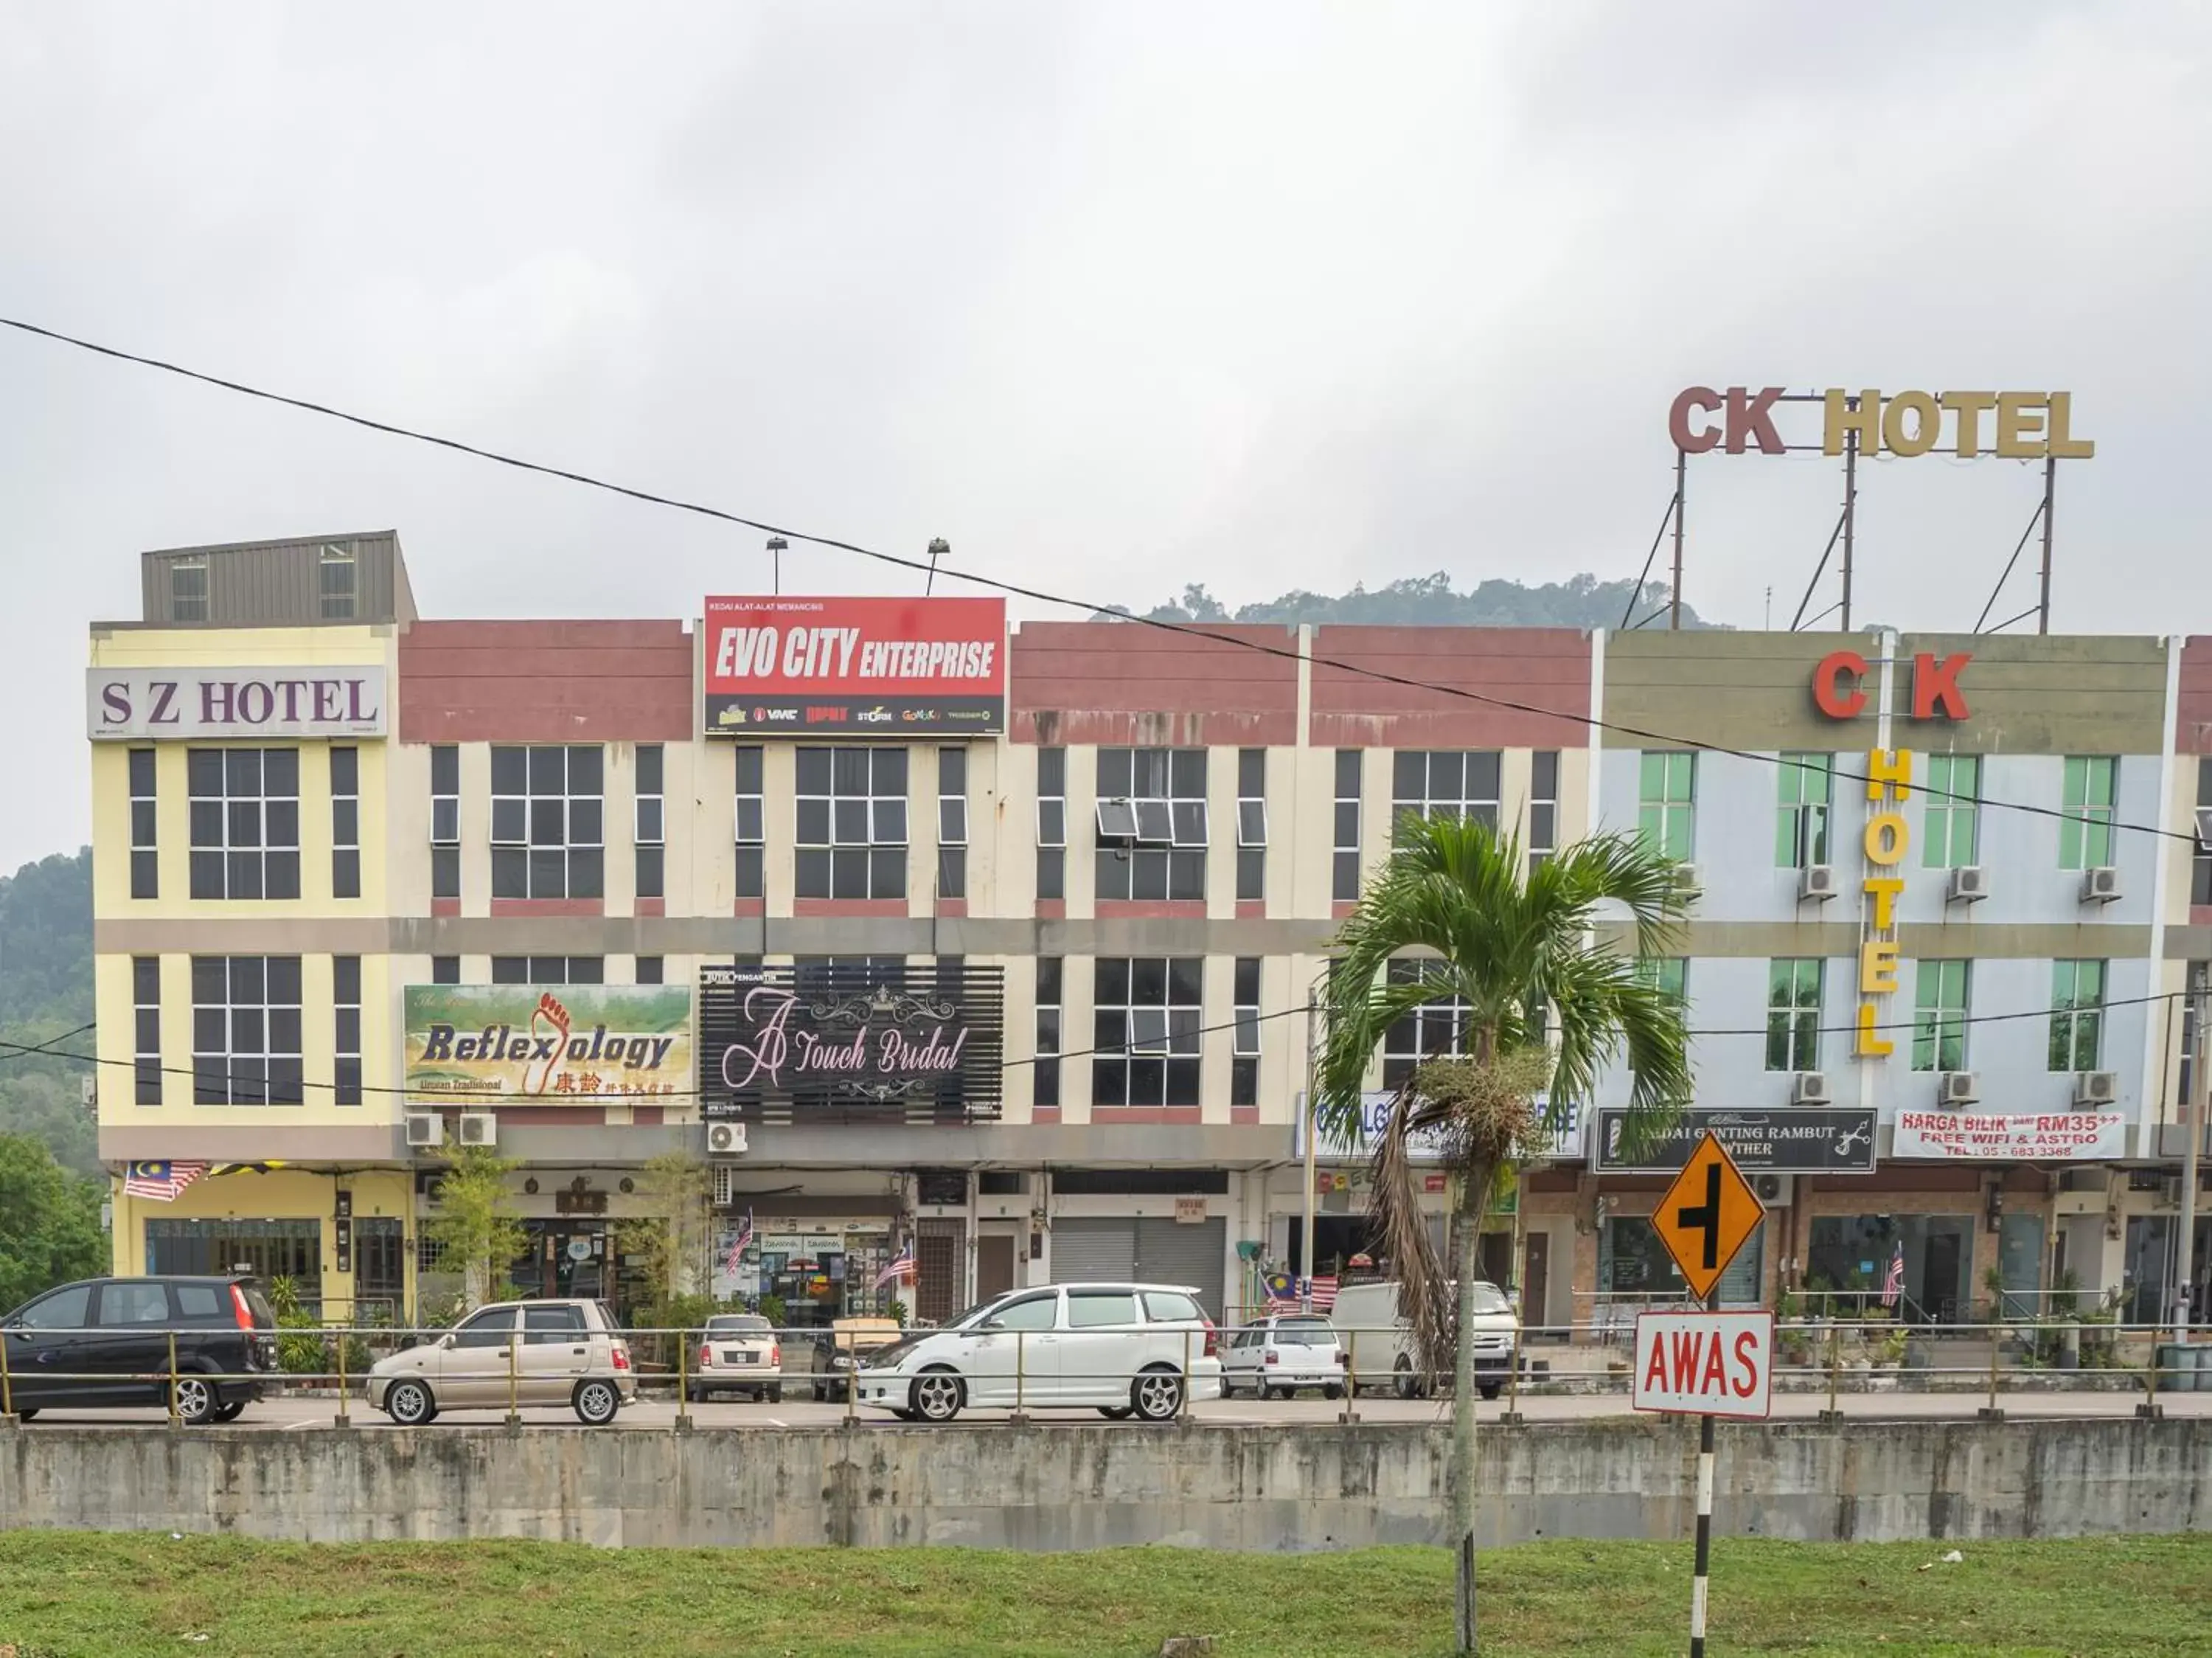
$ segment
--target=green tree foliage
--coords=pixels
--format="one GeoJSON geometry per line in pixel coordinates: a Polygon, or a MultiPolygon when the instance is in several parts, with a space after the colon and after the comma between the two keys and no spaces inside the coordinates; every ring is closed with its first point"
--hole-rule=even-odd
{"type": "Polygon", "coordinates": [[[99,1221],[105,1187],[101,1183],[81,1178],[58,1165],[42,1142],[27,1136],[0,1133],[0,1311],[7,1310],[52,1285],[102,1272],[109,1259],[108,1242],[99,1221]]]}
{"type": "Polygon", "coordinates": [[[467,1146],[456,1151],[452,1165],[439,1183],[435,1212],[422,1224],[423,1232],[443,1253],[446,1269],[462,1275],[464,1310],[471,1310],[493,1299],[504,1283],[509,1266],[528,1245],[528,1234],[515,1213],[506,1179],[515,1165],[483,1147],[467,1146]]]}
{"type": "Polygon", "coordinates": [[[0,1134],[23,1134],[41,1142],[64,1167],[87,1176],[100,1175],[94,1119],[83,1101],[82,1080],[90,1069],[83,1062],[51,1055],[25,1055],[20,1048],[46,1044],[75,1053],[92,1052],[89,1025],[94,1017],[89,849],[71,856],[56,856],[23,866],[12,876],[0,878],[0,1134]]]}
{"type": "MultiPolygon", "coordinates": [[[[1139,613],[1120,607],[1099,613],[1096,619],[1112,620],[1138,613],[1148,619],[1172,622],[1270,624],[1437,625],[1619,629],[1626,613],[1636,622],[1665,607],[1669,591],[1663,582],[1646,582],[1640,591],[1626,578],[1601,583],[1588,573],[1533,587],[1505,579],[1484,580],[1463,592],[1455,590],[1447,572],[1438,571],[1426,576],[1402,578],[1370,592],[1362,583],[1339,597],[1297,589],[1231,611],[1200,583],[1186,586],[1181,597],[1139,613]]],[[[1713,627],[1686,603],[1681,615],[1685,628],[1713,627]]]]}
{"type": "Polygon", "coordinates": [[[710,1224],[711,1177],[707,1164],[686,1152],[672,1152],[650,1159],[637,1179],[637,1199],[645,1213],[617,1223],[617,1248],[643,1267],[648,1297],[635,1313],[648,1327],[684,1328],[702,1323],[712,1307],[702,1288],[710,1224]]]}

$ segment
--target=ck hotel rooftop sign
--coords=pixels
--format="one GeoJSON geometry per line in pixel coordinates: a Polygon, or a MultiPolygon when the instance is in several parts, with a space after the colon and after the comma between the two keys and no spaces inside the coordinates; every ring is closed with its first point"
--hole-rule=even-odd
{"type": "Polygon", "coordinates": [[[1759,452],[1774,454],[1814,447],[1810,442],[1788,443],[1776,424],[1782,405],[1820,404],[1823,416],[1820,448],[1829,455],[1841,455],[1854,436],[1859,453],[1913,457],[1937,452],[1965,457],[1984,454],[2021,459],[2087,459],[2094,455],[2094,442],[2073,435],[2070,392],[1905,391],[1887,394],[1877,389],[1792,394],[1783,387],[1715,388],[1694,386],[1679,393],[1669,408],[1669,435],[1676,448],[1686,454],[1759,452]]]}
{"type": "Polygon", "coordinates": [[[283,737],[296,738],[382,736],[386,732],[386,681],[381,665],[266,667],[96,667],[88,671],[88,732],[93,741],[283,737]]]}
{"type": "Polygon", "coordinates": [[[736,736],[960,737],[1004,732],[1007,686],[1005,602],[986,598],[709,597],[704,607],[704,731],[736,736]]]}

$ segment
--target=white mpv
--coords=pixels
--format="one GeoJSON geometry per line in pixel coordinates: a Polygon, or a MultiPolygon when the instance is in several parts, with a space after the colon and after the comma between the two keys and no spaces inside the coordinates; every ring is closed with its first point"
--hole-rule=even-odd
{"type": "Polygon", "coordinates": [[[950,1421],[966,1407],[1036,1409],[1094,1408],[1107,1417],[1166,1421],[1180,1412],[1186,1387],[1194,1402],[1218,1399],[1222,1376],[1217,1332],[1192,1287],[1138,1283],[1076,1283],[1015,1290],[962,1314],[941,1327],[915,1332],[894,1345],[863,1356],[857,1376],[857,1404],[888,1411],[902,1420],[950,1421]]]}

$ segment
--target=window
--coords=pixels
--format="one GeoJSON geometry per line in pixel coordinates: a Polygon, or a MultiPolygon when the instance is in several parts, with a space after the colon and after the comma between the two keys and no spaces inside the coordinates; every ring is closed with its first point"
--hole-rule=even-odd
{"type": "Polygon", "coordinates": [[[163,1102],[163,1078],[161,1046],[161,965],[159,957],[134,957],[131,961],[134,1008],[134,1103],[160,1106],[163,1102]]]}
{"type": "Polygon", "coordinates": [[[599,745],[495,747],[491,749],[493,898],[511,899],[597,899],[604,896],[603,757],[599,745]]]}
{"type": "Polygon", "coordinates": [[[1150,1320],[1157,1322],[1195,1322],[1204,1317],[1202,1310],[1191,1297],[1179,1291],[1166,1289],[1156,1289],[1141,1292],[1150,1320]]]}
{"type": "Polygon", "coordinates": [[[350,620],[356,615],[356,560],[351,549],[326,545],[320,550],[319,582],[321,619],[327,620],[350,620]]]}
{"type": "Polygon", "coordinates": [[[1335,751],[1334,762],[1332,894],[1334,902],[1356,901],[1359,893],[1360,816],[1362,786],[1362,750],[1341,748],[1335,751]]]}
{"type": "Polygon", "coordinates": [[[457,955],[440,955],[432,958],[432,982],[436,984],[458,984],[461,983],[461,958],[457,955]]]}
{"type": "Polygon", "coordinates": [[[1256,1106],[1261,1045],[1260,988],[1261,963],[1259,958],[1238,958],[1234,964],[1234,1022],[1231,1049],[1231,1104],[1237,1106],[1256,1106]]]}
{"type": "Polygon", "coordinates": [[[518,1308],[508,1306],[488,1309],[474,1315],[459,1327],[456,1332],[455,1344],[458,1348],[499,1348],[507,1344],[514,1332],[518,1308]]]}
{"type": "Polygon", "coordinates": [[[1204,899],[1208,827],[1206,800],[1206,751],[1201,748],[1101,748],[1097,752],[1097,897],[1102,900],[1204,899]]]}
{"type": "Polygon", "coordinates": [[[156,754],[151,748],[129,750],[127,759],[131,831],[131,896],[135,899],[158,898],[156,754]]]}
{"type": "Polygon", "coordinates": [[[758,745],[744,745],[735,750],[736,898],[764,899],[764,750],[758,745]]]}
{"type": "Polygon", "coordinates": [[[1033,1078],[1033,1100],[1036,1105],[1054,1106],[1060,1105],[1060,1053],[1061,1050],[1062,960],[1056,957],[1039,957],[1036,962],[1036,977],[1033,1078]]]}
{"type": "Polygon", "coordinates": [[[1097,1106],[1196,1105],[1199,1101],[1203,958],[1099,958],[1094,999],[1093,1104],[1097,1106]]]}
{"type": "Polygon", "coordinates": [[[944,747],[938,749],[938,838],[939,843],[937,895],[941,898],[965,898],[966,850],[968,840],[967,751],[962,747],[944,747]]]}
{"type": "Polygon", "coordinates": [[[1637,963],[1637,975],[1641,981],[1666,995],[1679,1004],[1686,1003],[1686,979],[1687,959],[1681,957],[1640,957],[1637,963]]]}
{"type": "Polygon", "coordinates": [[[1140,1323],[1136,1296],[1133,1291],[1071,1290],[1068,1295],[1068,1324],[1070,1328],[1105,1327],[1131,1326],[1140,1323]]]}
{"type": "Polygon", "coordinates": [[[1980,757],[1972,755],[1939,754],[1928,756],[1923,833],[1923,866],[1932,869],[1971,866],[1976,863],[1978,848],[1978,810],[1980,776],[1980,757]]]}
{"type": "Polygon", "coordinates": [[[604,958],[594,956],[495,956],[491,959],[492,983],[538,985],[596,984],[604,983],[604,958]]]}
{"type": "Polygon", "coordinates": [[[338,1106],[357,1106],[362,1104],[362,963],[359,956],[343,955],[332,957],[334,1015],[334,1100],[338,1106]]]}
{"type": "Polygon", "coordinates": [[[1036,896],[1042,899],[1061,899],[1065,898],[1066,793],[1066,748],[1052,746],[1038,749],[1037,847],[1036,896]]]}
{"type": "Polygon", "coordinates": [[[220,1317],[223,1310],[222,1302],[212,1285],[181,1283],[171,1285],[175,1295],[179,1316],[184,1319],[212,1319],[220,1317]]]}
{"type": "Polygon", "coordinates": [[[98,1304],[98,1325],[104,1326],[162,1326],[169,1323],[170,1314],[167,1289],[163,1283],[123,1281],[111,1281],[102,1285],[98,1304]]]}
{"type": "Polygon", "coordinates": [[[660,984],[664,983],[665,961],[663,957],[656,955],[639,955],[635,960],[634,982],[639,984],[660,984]]]}
{"type": "MultiPolygon", "coordinates": [[[[1442,995],[1396,1020],[1385,1032],[1382,1081],[1386,1090],[1404,1086],[1423,1060],[1456,1051],[1471,1007],[1449,994],[1442,995]]],[[[1413,984],[1430,978],[1442,978],[1443,966],[1434,960],[1401,958],[1388,962],[1385,972],[1387,984],[1413,984]]]]}
{"type": "Polygon", "coordinates": [[[1433,751],[1398,751],[1393,761],[1393,822],[1408,814],[1422,818],[1472,819],[1496,827],[1500,790],[1501,755],[1495,752],[1433,751]]]}
{"type": "Polygon", "coordinates": [[[665,898],[665,845],[664,747],[659,744],[639,744],[635,749],[634,823],[635,863],[635,894],[641,898],[665,898]]]}
{"type": "Polygon", "coordinates": [[[460,897],[459,839],[459,751],[456,745],[438,745],[430,750],[432,822],[431,832],[433,897],[455,899],[460,897]]]}
{"type": "Polygon", "coordinates": [[[2118,760],[2112,757],[2068,756],[2063,762],[2063,814],[2060,824],[2060,869],[2071,870],[2108,866],[2113,862],[2112,854],[2118,760]]]}
{"type": "Polygon", "coordinates": [[[1560,756],[1559,751],[1537,751],[1532,753],[1532,779],[1528,837],[1528,864],[1531,872],[1549,862],[1557,849],[1559,783],[1560,756]]]}
{"type": "Polygon", "coordinates": [[[210,570],[204,557],[172,559],[169,567],[172,619],[178,622],[204,622],[210,619],[210,570]]]}
{"type": "Polygon", "coordinates": [[[1638,827],[1646,842],[1657,854],[1678,863],[1690,860],[1694,844],[1695,753],[1692,752],[1646,751],[1640,756],[1638,827]]]}
{"type": "Polygon", "coordinates": [[[908,783],[908,752],[903,747],[799,748],[797,752],[796,895],[801,898],[854,899],[903,898],[906,892],[908,783]]]}
{"type": "Polygon", "coordinates": [[[302,1103],[301,975],[299,956],[192,956],[194,1103],[239,1105],[302,1103]]]}
{"type": "Polygon", "coordinates": [[[229,748],[188,750],[187,765],[191,829],[191,896],[195,899],[296,899],[300,896],[298,752],[290,748],[229,748]]]}
{"type": "Polygon", "coordinates": [[[332,802],[332,892],[336,898],[358,898],[361,894],[361,870],[358,749],[349,746],[331,747],[329,756],[332,802]]]}
{"type": "Polygon", "coordinates": [[[1056,1324],[1059,1298],[1056,1292],[1010,1303],[1000,1308],[988,1321],[990,1327],[1001,1330],[1036,1332],[1052,1330],[1056,1324]]]}
{"type": "Polygon", "coordinates": [[[2101,1052],[2101,1032],[2106,964],[2104,960],[2064,960],[2054,961],[2052,1003],[2048,1070],[2052,1072],[2090,1071],[2099,1069],[2101,1052]]]}
{"type": "Polygon", "coordinates": [[[1819,1069],[1823,960],[1816,958],[1787,958],[1771,960],[1765,1069],[1770,1071],[1811,1071],[1819,1069]]]}
{"type": "Polygon", "coordinates": [[[91,1286],[74,1285],[56,1291],[25,1307],[18,1315],[19,1321],[30,1329],[81,1330],[88,1328],[90,1314],[91,1286]]]}
{"type": "Polygon", "coordinates": [[[1923,960],[1917,964],[1911,1069],[1917,1071],[1957,1071],[1966,1070],[1966,1043],[1971,965],[1966,960],[1923,960]]]}
{"type": "Polygon", "coordinates": [[[526,1345],[548,1345],[582,1341],[586,1328],[581,1308],[574,1305],[529,1306],[523,1309],[526,1345]]]}
{"type": "Polygon", "coordinates": [[[1784,753],[1779,756],[1775,860],[1777,869],[1803,869],[1828,863],[1833,760],[1832,754],[1784,753]]]}
{"type": "Polygon", "coordinates": [[[1266,796],[1266,749],[1247,748],[1239,750],[1237,762],[1237,899],[1241,901],[1261,901],[1265,897],[1265,865],[1269,832],[1266,796]]]}

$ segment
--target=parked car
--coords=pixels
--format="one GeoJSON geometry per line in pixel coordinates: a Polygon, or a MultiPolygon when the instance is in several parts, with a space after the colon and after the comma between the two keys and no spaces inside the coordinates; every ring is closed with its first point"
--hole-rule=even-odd
{"type": "Polygon", "coordinates": [[[179,1417],[194,1425],[232,1421],[253,1400],[281,1392],[275,1315],[264,1295],[245,1277],[108,1277],[76,1282],[46,1292],[0,1319],[0,1350],[4,1349],[9,1400],[18,1417],[27,1421],[46,1408],[168,1405],[171,1331],[176,1335],[174,1405],[179,1417]]]}
{"type": "Polygon", "coordinates": [[[695,1402],[706,1400],[716,1393],[748,1393],[757,1400],[781,1401],[784,1350],[769,1320],[757,1314],[716,1314],[709,1317],[696,1346],[687,1397],[695,1402]]]}
{"type": "Polygon", "coordinates": [[[1199,1291],[1186,1286],[1102,1282],[1018,1289],[963,1313],[941,1327],[917,1332],[863,1358],[857,1374],[858,1403],[906,1420],[950,1421],[964,1407],[1095,1408],[1108,1417],[1166,1421],[1179,1413],[1186,1393],[1199,1402],[1219,1398],[1222,1375],[1216,1328],[1202,1309],[1199,1291]]]}
{"type": "Polygon", "coordinates": [[[895,1319],[857,1316],[838,1319],[808,1344],[808,1367],[815,1400],[843,1399],[856,1362],[902,1340],[905,1332],[895,1319]]]}
{"type": "MultiPolygon", "coordinates": [[[[1346,1285],[1339,1290],[1329,1317],[1347,1351],[1355,1387],[1388,1386],[1402,1399],[1426,1396],[1450,1380],[1422,1375],[1417,1345],[1398,1308],[1398,1286],[1395,1282],[1346,1285]]],[[[1470,1332],[1477,1385],[1482,1399],[1495,1399],[1503,1389],[1517,1362],[1519,1320],[1509,1297],[1496,1286],[1486,1282],[1474,1285],[1475,1316],[1470,1332]]]]}
{"type": "Polygon", "coordinates": [[[1242,1389],[1261,1399],[1287,1397],[1301,1388],[1320,1388],[1329,1399],[1341,1398],[1346,1379],[1346,1357],[1335,1329],[1326,1316],[1316,1314],[1285,1314],[1269,1316],[1243,1326],[1231,1334],[1223,1354],[1222,1397],[1232,1398],[1242,1389]]]}
{"type": "Polygon", "coordinates": [[[530,1300],[484,1306],[435,1341],[402,1350],[374,1364],[367,1381],[368,1403],[405,1427],[426,1424],[444,1411],[568,1405],[589,1426],[611,1423],[623,1405],[636,1402],[635,1374],[629,1347],[605,1303],[593,1300],[530,1300]]]}

